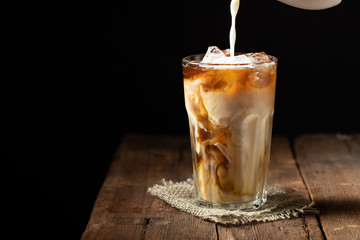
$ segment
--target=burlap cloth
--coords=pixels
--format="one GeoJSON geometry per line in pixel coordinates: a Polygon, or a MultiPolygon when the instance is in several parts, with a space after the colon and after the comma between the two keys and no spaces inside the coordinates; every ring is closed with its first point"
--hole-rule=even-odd
{"type": "Polygon", "coordinates": [[[318,212],[309,201],[298,195],[294,194],[294,190],[288,189],[284,189],[273,187],[268,188],[268,194],[267,201],[263,206],[256,210],[250,211],[216,209],[214,209],[198,206],[195,201],[194,192],[193,179],[188,179],[187,181],[179,182],[167,181],[163,179],[161,183],[149,188],[148,191],[151,195],[158,197],[175,208],[203,219],[218,223],[240,225],[247,224],[253,222],[264,222],[297,217],[304,214],[317,214],[318,212]]]}

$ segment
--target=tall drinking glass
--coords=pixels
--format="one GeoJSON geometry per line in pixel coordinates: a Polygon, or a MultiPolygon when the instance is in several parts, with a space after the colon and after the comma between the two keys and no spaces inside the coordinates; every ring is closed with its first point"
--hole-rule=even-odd
{"type": "Polygon", "coordinates": [[[187,56],[182,59],[184,83],[185,104],[189,120],[194,181],[196,198],[198,204],[213,208],[240,209],[256,209],[266,202],[267,196],[266,186],[270,157],[271,140],[275,93],[277,60],[274,56],[266,55],[268,60],[242,64],[220,64],[202,63],[203,54],[187,56]]]}

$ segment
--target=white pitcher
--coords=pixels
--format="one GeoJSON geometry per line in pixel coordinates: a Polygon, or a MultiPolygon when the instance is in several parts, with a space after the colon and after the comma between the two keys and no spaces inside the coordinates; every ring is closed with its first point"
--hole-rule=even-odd
{"type": "Polygon", "coordinates": [[[335,6],[341,3],[341,0],[277,0],[283,3],[287,4],[291,6],[303,9],[312,10],[320,10],[330,8],[335,6]]]}

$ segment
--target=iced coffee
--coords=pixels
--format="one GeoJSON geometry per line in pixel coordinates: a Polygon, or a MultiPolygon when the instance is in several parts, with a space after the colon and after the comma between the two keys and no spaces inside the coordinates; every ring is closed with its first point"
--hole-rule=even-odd
{"type": "Polygon", "coordinates": [[[185,57],[182,62],[183,68],[185,103],[189,121],[195,190],[198,203],[210,207],[222,207],[232,209],[246,209],[259,208],[266,200],[266,187],[270,153],[273,114],[274,106],[277,59],[263,52],[230,55],[230,50],[223,51],[216,47],[209,47],[206,54],[185,57]]]}

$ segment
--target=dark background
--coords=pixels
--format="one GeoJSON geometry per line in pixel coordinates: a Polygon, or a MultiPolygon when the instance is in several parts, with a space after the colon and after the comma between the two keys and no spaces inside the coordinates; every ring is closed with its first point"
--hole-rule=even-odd
{"type": "MultiPolygon", "coordinates": [[[[21,70],[29,79],[20,86],[15,86],[16,92],[11,101],[17,106],[12,108],[11,121],[16,124],[11,135],[18,140],[9,153],[10,158],[16,158],[16,175],[21,184],[20,199],[25,196],[30,200],[20,201],[26,210],[40,219],[35,230],[56,232],[67,239],[79,239],[89,219],[93,204],[117,145],[123,135],[129,133],[152,134],[175,134],[188,135],[188,125],[183,96],[181,58],[187,55],[205,52],[210,45],[218,45],[222,50],[229,47],[228,38],[231,20],[229,8],[230,0],[185,0],[181,1],[119,1],[115,4],[70,3],[38,9],[33,6],[21,23],[19,45],[23,50],[25,67],[21,70]]],[[[242,0],[237,20],[237,34],[236,51],[264,51],[279,58],[274,123],[274,133],[293,137],[303,133],[322,132],[360,132],[359,101],[359,56],[358,8],[355,1],[344,1],[337,7],[319,11],[308,11],[294,8],[275,1],[253,0],[242,0]]]]}

